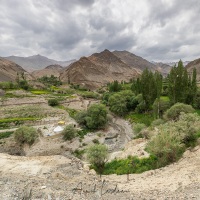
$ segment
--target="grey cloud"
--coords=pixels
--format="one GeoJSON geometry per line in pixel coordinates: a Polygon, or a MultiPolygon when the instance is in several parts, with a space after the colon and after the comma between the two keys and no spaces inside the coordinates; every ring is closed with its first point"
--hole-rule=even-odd
{"type": "Polygon", "coordinates": [[[1,48],[0,52],[0,56],[6,56],[15,54],[21,56],[29,54],[29,55],[38,53],[47,56],[54,56],[51,58],[66,60],[91,54],[105,49],[114,50],[129,50],[137,55],[142,56],[150,60],[163,60],[178,59],[189,60],[199,55],[200,38],[200,1],[196,0],[184,0],[162,1],[154,0],[150,1],[146,0],[137,1],[127,0],[112,0],[108,1],[104,0],[57,0],[53,1],[49,0],[0,0],[0,44],[1,48]]]}

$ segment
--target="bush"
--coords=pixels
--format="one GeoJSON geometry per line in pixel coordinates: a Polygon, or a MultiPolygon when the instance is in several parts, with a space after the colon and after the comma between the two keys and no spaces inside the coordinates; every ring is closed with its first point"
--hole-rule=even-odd
{"type": "Polygon", "coordinates": [[[33,144],[38,136],[37,130],[35,128],[26,126],[21,126],[21,127],[17,129],[14,133],[14,138],[16,142],[22,144],[26,143],[30,145],[33,144]]]}
{"type": "Polygon", "coordinates": [[[48,101],[48,105],[51,106],[55,106],[59,105],[59,103],[57,99],[49,99],[48,101]]]}
{"type": "Polygon", "coordinates": [[[76,137],[77,133],[77,131],[74,127],[73,125],[67,125],[62,132],[63,138],[65,140],[71,140],[76,137]]]}
{"type": "Polygon", "coordinates": [[[155,127],[165,123],[166,122],[162,119],[157,119],[153,121],[151,125],[153,127],[155,127]]]}
{"type": "Polygon", "coordinates": [[[108,150],[106,146],[101,144],[97,144],[92,146],[87,149],[87,159],[88,159],[90,163],[93,167],[98,173],[102,174],[106,161],[106,160],[108,156],[108,150]]]}
{"type": "Polygon", "coordinates": [[[165,119],[170,120],[176,120],[174,121],[178,120],[179,116],[181,112],[188,113],[193,113],[195,110],[191,107],[193,106],[181,103],[177,103],[175,104],[169,109],[165,112],[164,117],[165,119]]]}
{"type": "Polygon", "coordinates": [[[159,162],[158,163],[159,167],[162,167],[173,162],[177,161],[181,156],[185,149],[184,144],[182,144],[180,139],[177,135],[173,133],[173,131],[169,129],[170,130],[163,130],[155,137],[148,143],[147,147],[147,151],[152,154],[158,157],[159,162]]]}
{"type": "Polygon", "coordinates": [[[99,140],[97,139],[93,139],[92,142],[96,144],[100,144],[99,140]]]}
{"type": "Polygon", "coordinates": [[[137,123],[133,125],[133,129],[136,134],[140,133],[142,130],[146,128],[146,125],[142,123],[137,123]]]}

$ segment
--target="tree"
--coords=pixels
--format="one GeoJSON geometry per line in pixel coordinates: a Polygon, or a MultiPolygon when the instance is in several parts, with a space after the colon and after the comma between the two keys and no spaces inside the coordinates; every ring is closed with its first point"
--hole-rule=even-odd
{"type": "Polygon", "coordinates": [[[15,141],[21,144],[22,144],[26,143],[30,145],[33,144],[38,136],[37,130],[35,128],[26,126],[22,126],[16,130],[14,134],[14,137],[15,141]]]}
{"type": "Polygon", "coordinates": [[[90,163],[99,174],[103,174],[102,173],[104,169],[105,164],[107,160],[108,154],[108,150],[106,146],[101,144],[97,144],[95,145],[94,145],[88,148],[87,153],[87,159],[88,159],[90,163]]]}
{"type": "Polygon", "coordinates": [[[63,138],[65,140],[71,140],[76,137],[77,131],[74,127],[73,125],[67,125],[62,132],[63,138]]]}
{"type": "Polygon", "coordinates": [[[110,110],[116,114],[121,116],[125,115],[128,111],[135,108],[138,102],[134,101],[135,97],[134,93],[130,90],[125,90],[114,94],[109,97],[108,104],[110,106],[110,110]]]}
{"type": "Polygon", "coordinates": [[[141,77],[141,91],[145,105],[147,111],[148,111],[157,97],[160,96],[162,88],[162,76],[158,73],[157,72],[154,74],[150,71],[147,69],[145,69],[142,74],[141,77]]]}
{"type": "Polygon", "coordinates": [[[121,90],[122,88],[121,84],[119,84],[119,83],[116,79],[114,82],[109,84],[109,92],[117,92],[121,90]]]}
{"type": "Polygon", "coordinates": [[[192,81],[191,79],[188,75],[186,68],[185,69],[181,60],[178,62],[178,66],[176,68],[176,65],[172,68],[168,76],[168,95],[173,105],[174,104],[178,102],[192,104],[194,103],[194,99],[196,95],[197,90],[196,73],[196,69],[193,70],[192,81]]]}
{"type": "Polygon", "coordinates": [[[107,121],[107,111],[105,105],[101,104],[94,104],[90,106],[87,111],[87,116],[85,117],[86,125],[89,129],[97,129],[102,128],[106,125],[107,121]]]}

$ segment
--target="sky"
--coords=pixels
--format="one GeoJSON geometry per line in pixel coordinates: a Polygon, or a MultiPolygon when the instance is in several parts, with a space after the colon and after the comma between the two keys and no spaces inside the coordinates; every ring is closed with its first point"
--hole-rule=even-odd
{"type": "Polygon", "coordinates": [[[88,56],[96,52],[100,52],[105,49],[114,50],[127,50],[150,61],[160,61],[165,62],[176,61],[180,59],[184,61],[190,61],[200,57],[200,0],[0,0],[0,57],[13,55],[20,56],[29,56],[38,54],[43,55],[56,60],[65,60],[78,59],[83,56],[88,56]]]}

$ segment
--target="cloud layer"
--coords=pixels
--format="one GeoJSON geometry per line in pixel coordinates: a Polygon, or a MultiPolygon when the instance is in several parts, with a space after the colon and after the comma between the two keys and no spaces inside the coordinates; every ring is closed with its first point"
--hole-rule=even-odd
{"type": "Polygon", "coordinates": [[[200,56],[200,1],[196,0],[142,0],[138,1],[134,0],[55,0],[0,0],[0,56],[18,55],[19,56],[29,56],[35,54],[41,54],[57,60],[68,60],[85,56],[107,49],[111,50],[127,50],[135,54],[143,57],[149,60],[160,61],[192,60],[200,56]]]}

